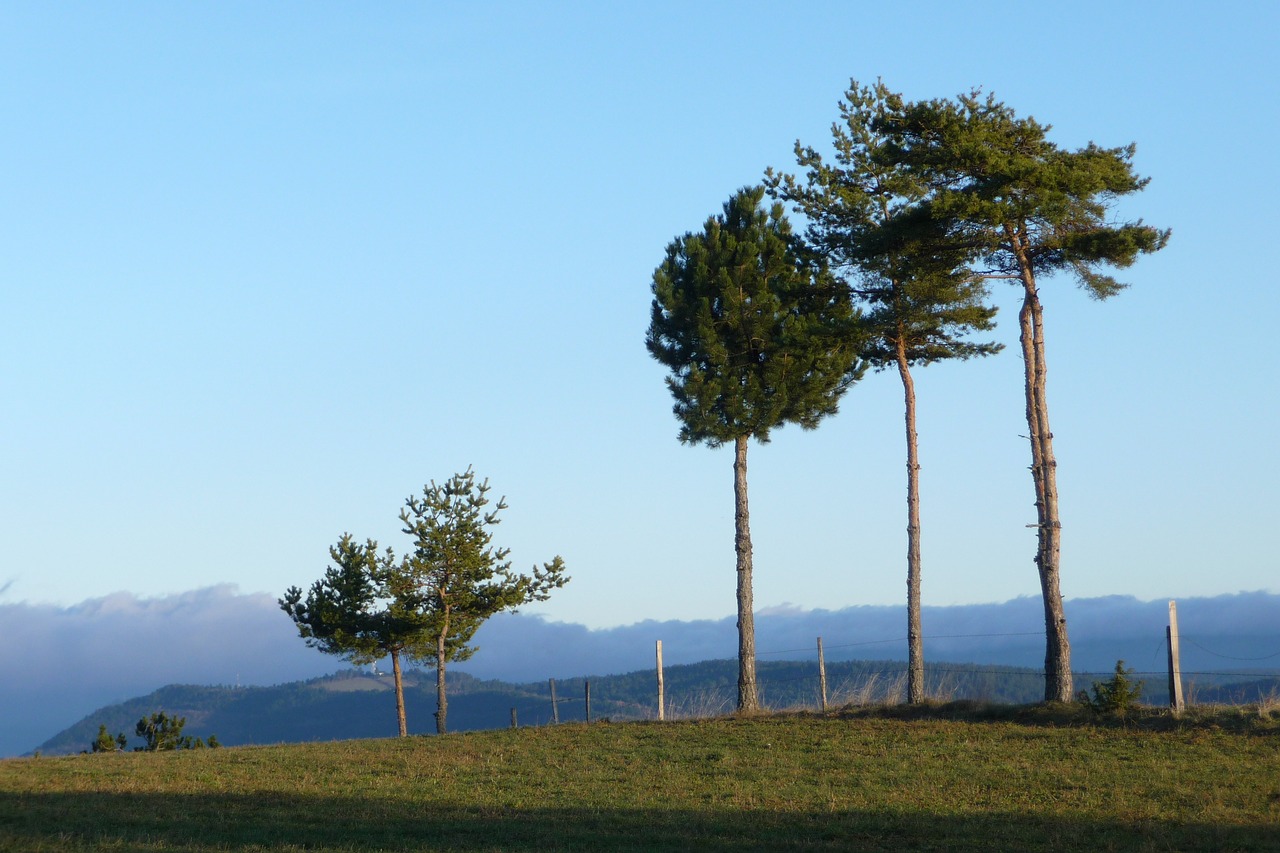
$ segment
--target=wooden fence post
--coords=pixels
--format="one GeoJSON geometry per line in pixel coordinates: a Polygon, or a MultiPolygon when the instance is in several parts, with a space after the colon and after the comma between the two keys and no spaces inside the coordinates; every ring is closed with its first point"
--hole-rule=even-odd
{"type": "Polygon", "coordinates": [[[822,636],[817,638],[817,647],[821,704],[821,710],[823,714],[827,713],[828,708],[827,683],[822,636]]]}
{"type": "Polygon", "coordinates": [[[661,721],[665,719],[665,704],[664,691],[663,668],[663,659],[662,640],[657,640],[656,645],[657,692],[658,694],[658,720],[661,721]]]}
{"type": "Polygon", "coordinates": [[[584,683],[585,705],[585,710],[586,722],[590,723],[592,721],[590,681],[585,679],[584,683]]]}
{"type": "Polygon", "coordinates": [[[1176,602],[1171,600],[1169,604],[1169,623],[1167,627],[1167,635],[1169,670],[1169,689],[1170,705],[1175,715],[1181,713],[1184,708],[1184,703],[1181,679],[1179,640],[1176,611],[1176,602]]]}
{"type": "Polygon", "coordinates": [[[513,706],[510,711],[511,725],[513,729],[518,727],[517,713],[517,709],[513,706]]]}
{"type": "Polygon", "coordinates": [[[555,685],[555,681],[553,678],[549,680],[550,688],[553,723],[558,725],[560,721],[559,719],[558,708],[555,685]]]}

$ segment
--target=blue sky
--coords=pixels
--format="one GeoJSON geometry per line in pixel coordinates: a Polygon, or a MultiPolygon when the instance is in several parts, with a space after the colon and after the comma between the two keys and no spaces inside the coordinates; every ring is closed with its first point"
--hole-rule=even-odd
{"type": "MultiPolygon", "coordinates": [[[[727,616],[734,607],[731,451],[680,446],[661,369],[643,350],[651,275],[669,239],[699,226],[736,188],[793,165],[794,140],[824,149],[848,80],[883,80],[909,97],[949,96],[978,84],[1053,127],[1061,145],[1138,143],[1137,168],[1153,182],[1117,212],[1174,231],[1169,248],[1121,274],[1133,287],[1107,303],[1091,302],[1067,280],[1045,282],[1050,404],[1060,466],[1064,595],[1159,598],[1280,589],[1270,538],[1280,469],[1273,325],[1280,303],[1265,251],[1273,243],[1280,8],[1250,3],[915,4],[910,15],[870,3],[700,4],[14,3],[0,4],[0,309],[0,442],[0,601],[67,604],[117,591],[152,597],[224,583],[274,595],[321,575],[329,547],[344,530],[402,548],[396,513],[407,495],[472,464],[511,504],[497,535],[521,568],[563,554],[574,582],[533,613],[592,626],[727,616]]],[[[900,385],[882,373],[852,389],[837,416],[810,434],[789,426],[751,454],[757,606],[837,607],[900,603],[905,595],[905,488],[900,385]]],[[[1020,368],[1015,346],[997,358],[919,371],[926,605],[994,602],[1038,593],[1020,368]]],[[[997,284],[998,340],[1015,345],[1017,292],[997,284]]]]}

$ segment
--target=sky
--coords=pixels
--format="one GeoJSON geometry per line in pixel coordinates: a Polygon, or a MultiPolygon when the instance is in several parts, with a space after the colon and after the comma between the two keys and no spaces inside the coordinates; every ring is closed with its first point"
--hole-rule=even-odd
{"type": "MultiPolygon", "coordinates": [[[[1132,287],[1105,303],[1088,300],[1069,279],[1043,281],[1051,408],[1064,530],[1061,588],[1068,599],[1131,595],[1143,600],[1280,590],[1280,566],[1270,542],[1280,470],[1274,322],[1280,303],[1264,253],[1273,240],[1280,6],[1255,3],[916,4],[909,16],[885,4],[645,3],[68,3],[0,2],[0,291],[0,536],[0,603],[59,609],[115,595],[155,599],[223,585],[268,600],[320,577],[342,532],[404,550],[397,514],[406,497],[471,465],[510,504],[494,537],[521,569],[563,555],[573,582],[528,613],[596,629],[654,620],[718,620],[734,612],[732,450],[680,445],[662,370],[644,351],[652,275],[669,240],[702,224],[738,187],[759,182],[766,167],[795,171],[795,140],[827,152],[838,102],[851,80],[884,82],[911,98],[946,97],[979,86],[1046,124],[1061,146],[1138,144],[1135,165],[1152,183],[1115,213],[1174,231],[1168,248],[1119,274],[1132,287]]],[[[869,375],[816,432],[787,427],[750,451],[756,606],[810,609],[900,604],[905,596],[905,464],[901,388],[894,374],[869,375]]],[[[997,283],[999,357],[918,370],[925,605],[1001,602],[1039,594],[1014,288],[997,283]]]]}

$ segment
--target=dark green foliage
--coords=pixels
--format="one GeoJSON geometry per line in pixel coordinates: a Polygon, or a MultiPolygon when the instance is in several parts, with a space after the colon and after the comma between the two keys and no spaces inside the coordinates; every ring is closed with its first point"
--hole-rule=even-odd
{"type": "MultiPolygon", "coordinates": [[[[173,715],[167,715],[163,712],[157,712],[139,720],[135,728],[136,735],[144,740],[144,746],[135,748],[135,751],[167,751],[183,749],[204,749],[206,744],[200,737],[183,736],[182,731],[186,724],[186,718],[173,715]]],[[[220,745],[215,735],[209,735],[208,747],[216,748],[220,745]]],[[[121,748],[123,748],[123,735],[121,735],[121,748]]]]}
{"type": "Polygon", "coordinates": [[[995,343],[970,341],[968,333],[991,330],[996,309],[986,303],[986,283],[967,268],[968,252],[960,222],[932,215],[923,204],[931,195],[928,183],[904,163],[890,158],[891,140],[884,129],[904,108],[903,99],[879,82],[873,87],[861,86],[854,81],[839,106],[843,123],[833,125],[834,162],[828,163],[816,149],[796,143],[797,163],[807,170],[803,183],[794,176],[767,171],[766,183],[771,193],[794,204],[809,220],[804,237],[809,251],[824,259],[843,276],[857,300],[865,304],[862,357],[879,370],[897,363],[900,352],[908,365],[923,365],[946,359],[991,355],[1003,347],[995,343]]]}
{"type": "Polygon", "coordinates": [[[821,418],[836,411],[839,397],[865,370],[857,360],[857,318],[845,289],[837,286],[821,263],[801,255],[780,203],[762,209],[763,187],[741,189],[724,205],[722,214],[708,218],[701,233],[688,233],[670,243],[652,279],[651,322],[645,342],[650,354],[672,372],[665,380],[674,398],[681,441],[716,447],[745,436],[766,442],[772,430],[788,422],[814,429],[821,418]]]}
{"type": "Polygon", "coordinates": [[[142,751],[161,751],[178,749],[182,741],[181,731],[186,722],[185,718],[176,716],[170,717],[161,711],[139,720],[135,729],[135,734],[144,740],[144,747],[138,748],[142,751]]]}
{"type": "Polygon", "coordinates": [[[291,587],[279,601],[280,606],[291,618],[308,645],[357,663],[371,663],[385,656],[391,657],[395,679],[395,696],[398,725],[401,736],[407,735],[407,720],[400,677],[402,654],[426,654],[433,618],[422,610],[420,593],[410,579],[408,559],[397,561],[391,548],[379,554],[377,542],[370,539],[362,546],[345,532],[339,542],[330,548],[330,557],[334,564],[327,569],[324,577],[313,583],[304,602],[299,587],[291,587]]]}
{"type": "Polygon", "coordinates": [[[358,664],[370,663],[393,653],[398,653],[422,642],[427,622],[416,613],[416,600],[403,585],[403,564],[397,561],[390,547],[380,554],[375,540],[360,544],[348,533],[344,533],[338,543],[330,548],[331,566],[327,568],[324,577],[312,584],[304,601],[301,589],[292,586],[279,601],[281,607],[291,618],[308,645],[358,664]]]}
{"type": "Polygon", "coordinates": [[[926,205],[931,190],[927,182],[904,163],[887,156],[893,143],[884,130],[889,118],[904,110],[903,100],[880,83],[868,88],[852,82],[840,107],[843,123],[833,126],[834,163],[829,163],[813,148],[795,144],[798,164],[808,170],[803,183],[791,175],[766,172],[766,182],[773,195],[793,202],[809,221],[805,234],[806,250],[839,271],[855,299],[867,309],[861,324],[861,357],[877,370],[896,367],[904,389],[908,479],[907,498],[908,651],[911,662],[907,701],[918,702],[925,698],[921,609],[921,559],[918,443],[915,389],[910,368],[941,360],[990,355],[1002,349],[999,344],[969,341],[968,334],[991,330],[996,309],[986,304],[986,282],[966,268],[968,253],[960,222],[931,214],[926,205]]]}
{"type": "Polygon", "coordinates": [[[1098,714],[1111,714],[1123,716],[1140,702],[1144,685],[1143,680],[1133,681],[1133,669],[1125,669],[1123,660],[1117,660],[1113,676],[1109,680],[1101,682],[1095,681],[1092,686],[1092,695],[1082,690],[1078,695],[1079,701],[1098,714]]]}
{"type": "Polygon", "coordinates": [[[834,281],[821,261],[802,253],[779,203],[763,210],[764,187],[740,189],[723,207],[723,214],[708,218],[701,234],[688,233],[668,244],[665,261],[653,273],[651,319],[645,342],[650,354],[671,371],[665,381],[674,398],[682,443],[734,444],[735,536],[739,646],[739,711],[752,712],[759,707],[754,671],[753,570],[747,490],[747,451],[750,437],[766,443],[772,430],[790,422],[813,429],[824,416],[835,413],[840,396],[866,369],[857,358],[858,319],[846,290],[834,281]]]}
{"type": "Polygon", "coordinates": [[[123,732],[114,737],[110,735],[105,724],[100,724],[98,734],[91,746],[91,751],[95,753],[102,752],[113,752],[125,750],[127,739],[123,732]]]}
{"type": "Polygon", "coordinates": [[[884,155],[914,172],[931,188],[926,207],[935,218],[958,223],[976,258],[986,264],[985,274],[1019,278],[1024,270],[1021,252],[1034,276],[1065,270],[1071,272],[1090,295],[1104,300],[1125,286],[1099,270],[1104,266],[1129,267],[1140,254],[1157,251],[1166,245],[1170,232],[1135,222],[1114,223],[1109,217],[1110,206],[1117,198],[1142,190],[1149,181],[1136,175],[1132,167],[1134,144],[1107,149],[1092,143],[1074,151],[1063,150],[1046,138],[1050,127],[1030,118],[1019,118],[1012,108],[976,90],[956,98],[913,103],[885,117],[881,127],[894,140],[884,155]]]}

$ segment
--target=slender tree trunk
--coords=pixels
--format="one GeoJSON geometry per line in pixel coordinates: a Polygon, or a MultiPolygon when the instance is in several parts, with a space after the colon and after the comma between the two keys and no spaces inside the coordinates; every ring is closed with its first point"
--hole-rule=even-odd
{"type": "Polygon", "coordinates": [[[1073,697],[1069,639],[1060,586],[1060,552],[1061,530],[1056,483],[1056,463],[1048,415],[1043,315],[1035,280],[1022,236],[1011,227],[1007,232],[1019,261],[1024,292],[1024,300],[1019,314],[1021,347],[1023,351],[1027,418],[1037,507],[1037,548],[1036,561],[1041,585],[1046,627],[1045,701],[1070,702],[1073,697]]]}
{"type": "Polygon", "coordinates": [[[446,654],[446,629],[437,636],[436,665],[437,710],[435,714],[437,734],[445,734],[447,730],[446,654]]]}
{"type": "Polygon", "coordinates": [[[748,437],[738,437],[735,441],[734,477],[735,481],[735,541],[737,577],[737,593],[739,646],[738,711],[752,712],[760,709],[756,678],[752,583],[752,548],[750,536],[747,485],[747,459],[748,437]]]}
{"type": "Polygon", "coordinates": [[[401,738],[407,736],[407,725],[403,692],[402,674],[398,650],[392,650],[391,655],[393,670],[393,676],[398,724],[398,733],[401,738]]]}
{"type": "Polygon", "coordinates": [[[908,649],[908,703],[915,704],[925,700],[923,644],[921,621],[921,585],[920,518],[918,440],[916,424],[916,402],[914,385],[909,368],[904,341],[900,336],[897,345],[897,363],[904,390],[907,455],[907,495],[908,517],[907,535],[908,649]]]}

